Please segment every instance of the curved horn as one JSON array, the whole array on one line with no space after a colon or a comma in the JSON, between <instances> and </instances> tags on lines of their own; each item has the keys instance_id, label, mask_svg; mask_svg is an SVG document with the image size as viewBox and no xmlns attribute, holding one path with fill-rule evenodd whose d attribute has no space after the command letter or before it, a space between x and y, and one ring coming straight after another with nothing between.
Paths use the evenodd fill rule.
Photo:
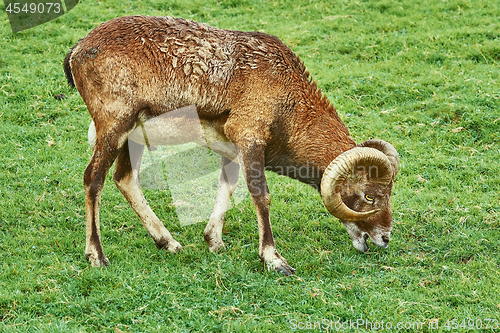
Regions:
<instances>
[{"instance_id":1,"label":"curved horn","mask_svg":"<svg viewBox=\"0 0 500 333\"><path fill-rule=\"evenodd\" d=\"M366 212L356 212L346 206L341 197L341 189L346 179L351 175L355 175L358 170L368 170L370 173L375 166L376 178L373 180L383 186L388 186L392 180L393 175L391 163L386 155L377 149L366 147L356 147L339 155L336 159L331 162L324 172L321 183L321 195L325 206L332 215L344 221L357 221L365 219L379 210L374 210Z\"/></svg>"},{"instance_id":2,"label":"curved horn","mask_svg":"<svg viewBox=\"0 0 500 333\"><path fill-rule=\"evenodd\" d=\"M389 143L385 141L377 139L371 139L359 144L358 147L369 147L374 148L384 153L389 159L393 168L394 176L398 173L399 159L399 155L396 149Z\"/></svg>"}]
</instances>

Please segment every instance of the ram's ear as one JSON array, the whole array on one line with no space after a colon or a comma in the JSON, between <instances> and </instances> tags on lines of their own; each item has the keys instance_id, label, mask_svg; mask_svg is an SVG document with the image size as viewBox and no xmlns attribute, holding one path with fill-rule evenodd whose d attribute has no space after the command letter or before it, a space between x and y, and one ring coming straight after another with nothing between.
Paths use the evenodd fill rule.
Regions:
<instances>
[{"instance_id":1,"label":"ram's ear","mask_svg":"<svg viewBox=\"0 0 500 333\"><path fill-rule=\"evenodd\" d=\"M393 177L395 177L398 171L399 163L399 155L396 149L389 143L385 141L377 139L371 139L359 144L358 147L368 147L376 149L382 152L386 155L390 162L392 167L393 173Z\"/></svg>"}]
</instances>

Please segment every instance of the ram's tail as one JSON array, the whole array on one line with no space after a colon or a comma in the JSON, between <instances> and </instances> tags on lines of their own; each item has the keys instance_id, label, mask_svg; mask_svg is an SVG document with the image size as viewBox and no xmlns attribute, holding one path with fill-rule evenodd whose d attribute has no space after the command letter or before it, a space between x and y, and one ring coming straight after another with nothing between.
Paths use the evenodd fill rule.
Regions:
<instances>
[{"instance_id":1,"label":"ram's tail","mask_svg":"<svg viewBox=\"0 0 500 333\"><path fill-rule=\"evenodd\" d=\"M75 47L72 47L70 51L65 58L64 63L64 69L65 75L67 79L68 83L69 86L73 88L75 87L75 83L73 77L71 69L70 59L72 54Z\"/></svg>"}]
</instances>

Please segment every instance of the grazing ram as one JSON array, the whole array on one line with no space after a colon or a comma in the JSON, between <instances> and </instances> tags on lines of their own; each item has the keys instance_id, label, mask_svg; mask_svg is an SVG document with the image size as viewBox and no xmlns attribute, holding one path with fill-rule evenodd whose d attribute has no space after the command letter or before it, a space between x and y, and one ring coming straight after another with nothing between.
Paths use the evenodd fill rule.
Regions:
<instances>
[{"instance_id":1,"label":"grazing ram","mask_svg":"<svg viewBox=\"0 0 500 333\"><path fill-rule=\"evenodd\" d=\"M269 170L289 176L314 187L320 192L325 206L332 215L340 219L346 228L356 249L366 252L368 236L378 246L387 247L392 226L390 199L393 183L398 167L398 152L389 144L380 140L369 140L357 146L334 108L311 80L303 64L295 54L277 38L263 33L222 30L200 23L172 17L129 16L115 19L98 26L72 48L64 62L65 73L70 85L76 87L87 106L95 125L95 146L91 160L84 174L86 217L86 257L93 266L109 265L100 241L99 208L105 177L114 161L114 181L144 225L158 248L177 253L181 248L148 205L135 179L127 139L134 129L148 120L176 109L194 105L204 128L224 140L235 144L238 164L231 162L231 158L223 157L223 165L237 171L241 166L257 215L259 235L259 255L267 267L288 275L296 272L276 250L270 223L270 197L264 171ZM222 171L216 205L203 235L211 251L223 248L222 233L225 211L238 177L226 177ZM305 168L308 172L290 172Z\"/></svg>"}]
</instances>

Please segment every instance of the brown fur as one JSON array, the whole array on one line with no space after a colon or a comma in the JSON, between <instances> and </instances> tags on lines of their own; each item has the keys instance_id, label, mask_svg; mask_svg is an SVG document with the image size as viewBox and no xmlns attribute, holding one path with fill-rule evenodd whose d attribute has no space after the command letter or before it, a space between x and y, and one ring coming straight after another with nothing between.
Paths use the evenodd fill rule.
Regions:
<instances>
[{"instance_id":1,"label":"brown fur","mask_svg":"<svg viewBox=\"0 0 500 333\"><path fill-rule=\"evenodd\" d=\"M295 54L277 38L263 33L222 30L204 24L177 18L130 16L115 19L100 25L74 46L64 61L65 72L70 85L75 85L86 104L95 124L96 134L95 150L84 177L86 196L87 226L87 258L95 266L109 263L102 252L99 234L99 203L105 176L114 160L117 158L114 179L118 186L141 219L158 246L176 253L181 248L150 209L138 187L133 184L131 163L127 155L127 137L138 123L188 105L195 105L201 120L217 125L228 139L237 145L241 165L257 211L260 240L259 250L261 258L275 269L291 275L294 271L276 251L269 219L270 197L263 169L270 169L282 173L285 167L307 167L315 171L309 176L291 176L319 189L322 173L335 157L356 145L334 108L310 79L303 64ZM222 230L223 215L208 224L213 228ZM209 242L213 238L208 225L204 235L211 247L220 248ZM234 179L227 182L234 185Z\"/></svg>"}]
</instances>

